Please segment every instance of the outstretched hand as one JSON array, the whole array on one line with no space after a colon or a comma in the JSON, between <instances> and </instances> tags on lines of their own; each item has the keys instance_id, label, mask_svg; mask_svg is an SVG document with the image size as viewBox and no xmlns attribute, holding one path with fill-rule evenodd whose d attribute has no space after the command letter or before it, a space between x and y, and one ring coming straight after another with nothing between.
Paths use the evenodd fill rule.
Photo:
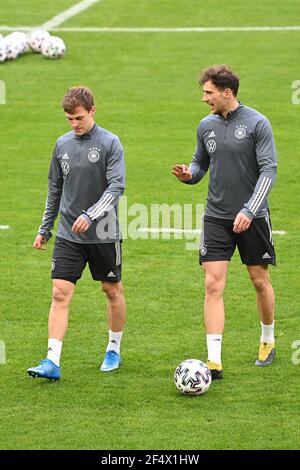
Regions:
<instances>
[{"instance_id":1,"label":"outstretched hand","mask_svg":"<svg viewBox=\"0 0 300 470\"><path fill-rule=\"evenodd\" d=\"M192 173L188 167L184 164L177 164L172 167L172 173L175 177L181 181L185 182L191 180L192 178Z\"/></svg>"}]
</instances>

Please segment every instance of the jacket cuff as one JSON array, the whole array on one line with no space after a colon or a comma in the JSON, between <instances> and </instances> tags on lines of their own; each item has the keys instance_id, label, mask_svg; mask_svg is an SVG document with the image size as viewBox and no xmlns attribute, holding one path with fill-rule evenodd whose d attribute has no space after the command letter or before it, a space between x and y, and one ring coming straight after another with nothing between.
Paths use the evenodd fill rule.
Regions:
<instances>
[{"instance_id":1,"label":"jacket cuff","mask_svg":"<svg viewBox=\"0 0 300 470\"><path fill-rule=\"evenodd\" d=\"M87 211L82 211L82 214L81 214L86 220L91 226L93 222L93 221L86 212Z\"/></svg>"},{"instance_id":2,"label":"jacket cuff","mask_svg":"<svg viewBox=\"0 0 300 470\"><path fill-rule=\"evenodd\" d=\"M44 237L47 241L52 237L52 233L51 232L46 230L47 229L40 229L38 233Z\"/></svg>"},{"instance_id":3,"label":"jacket cuff","mask_svg":"<svg viewBox=\"0 0 300 470\"><path fill-rule=\"evenodd\" d=\"M239 212L242 212L244 214L252 221L254 217L254 214L247 209L248 208L244 208Z\"/></svg>"}]
</instances>

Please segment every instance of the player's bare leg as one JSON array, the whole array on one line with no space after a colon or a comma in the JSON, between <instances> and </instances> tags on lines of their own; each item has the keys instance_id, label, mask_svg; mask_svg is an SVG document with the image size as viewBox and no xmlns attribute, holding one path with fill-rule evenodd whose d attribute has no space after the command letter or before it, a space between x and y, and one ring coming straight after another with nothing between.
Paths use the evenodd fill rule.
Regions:
<instances>
[{"instance_id":1,"label":"player's bare leg","mask_svg":"<svg viewBox=\"0 0 300 470\"><path fill-rule=\"evenodd\" d=\"M225 287L229 261L213 261L211 262L203 262L203 267L205 275L205 291L204 314L204 318L206 333L208 355L208 359L207 363L212 373L213 379L219 379L223 377L223 373L221 359L222 335L224 330L225 316L223 295Z\"/></svg>"},{"instance_id":2,"label":"player's bare leg","mask_svg":"<svg viewBox=\"0 0 300 470\"><path fill-rule=\"evenodd\" d=\"M224 329L225 316L223 296L226 280L227 271L229 262L227 261L214 261L212 262L203 262L202 266L205 274L205 291L204 314L204 319L206 331L207 334L222 334Z\"/></svg>"},{"instance_id":3,"label":"player's bare leg","mask_svg":"<svg viewBox=\"0 0 300 470\"><path fill-rule=\"evenodd\" d=\"M68 326L69 307L74 291L75 285L69 281L58 279L53 279L52 300L48 322L48 349L47 358L40 362L39 366L28 369L28 374L34 377L46 378L52 380L58 380L60 377L60 359L62 347L62 342Z\"/></svg>"},{"instance_id":4,"label":"player's bare leg","mask_svg":"<svg viewBox=\"0 0 300 470\"><path fill-rule=\"evenodd\" d=\"M275 302L275 298L273 288L271 284L267 265L259 265L255 266L247 266L250 278L256 291L257 299L257 305L260 318L261 322L266 325L272 324L274 320Z\"/></svg>"},{"instance_id":5,"label":"player's bare leg","mask_svg":"<svg viewBox=\"0 0 300 470\"><path fill-rule=\"evenodd\" d=\"M264 366L269 365L273 362L275 355L274 325L275 307L275 300L274 291L270 279L268 269L268 265L257 265L255 266L247 266L250 278L256 291L257 302L257 306L260 318L262 331L261 334L258 358L255 364L259 366Z\"/></svg>"},{"instance_id":6,"label":"player's bare leg","mask_svg":"<svg viewBox=\"0 0 300 470\"><path fill-rule=\"evenodd\" d=\"M48 330L49 338L54 338L62 342L66 332L68 324L69 312L69 306L74 292L75 286L74 284L68 281L59 279L53 279L52 301L49 315L48 324Z\"/></svg>"},{"instance_id":7,"label":"player's bare leg","mask_svg":"<svg viewBox=\"0 0 300 470\"><path fill-rule=\"evenodd\" d=\"M123 286L121 282L116 283L102 282L102 289L105 293L107 298L107 307L108 323L109 329L115 332L119 331L123 331L125 323L126 315L126 307L124 295L123 290Z\"/></svg>"},{"instance_id":8,"label":"player's bare leg","mask_svg":"<svg viewBox=\"0 0 300 470\"><path fill-rule=\"evenodd\" d=\"M121 360L120 357L120 347L126 316L126 305L123 291L123 287L121 282L116 283L102 282L102 289L105 293L107 298L107 312L109 332L109 340L104 360L101 366L101 371L110 371L118 368Z\"/></svg>"}]
</instances>

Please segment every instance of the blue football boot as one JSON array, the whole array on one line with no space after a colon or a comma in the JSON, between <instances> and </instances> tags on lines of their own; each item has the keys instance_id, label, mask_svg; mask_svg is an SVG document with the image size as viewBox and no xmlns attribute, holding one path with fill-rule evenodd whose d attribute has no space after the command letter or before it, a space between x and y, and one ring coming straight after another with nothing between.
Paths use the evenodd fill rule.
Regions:
<instances>
[{"instance_id":1,"label":"blue football boot","mask_svg":"<svg viewBox=\"0 0 300 470\"><path fill-rule=\"evenodd\" d=\"M37 367L29 368L26 372L31 376L35 378L46 378L50 380L58 380L60 377L60 367L56 366L52 361L48 359L45 359L41 361Z\"/></svg>"},{"instance_id":2,"label":"blue football boot","mask_svg":"<svg viewBox=\"0 0 300 470\"><path fill-rule=\"evenodd\" d=\"M119 354L112 350L110 350L105 353L105 356L102 364L100 368L101 371L110 371L114 370L118 368L121 362L121 358Z\"/></svg>"}]
</instances>

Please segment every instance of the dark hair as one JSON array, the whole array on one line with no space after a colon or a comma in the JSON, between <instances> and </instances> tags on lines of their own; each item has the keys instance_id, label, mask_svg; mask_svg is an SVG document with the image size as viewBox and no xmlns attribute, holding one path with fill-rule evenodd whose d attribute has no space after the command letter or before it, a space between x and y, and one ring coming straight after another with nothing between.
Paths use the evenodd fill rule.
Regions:
<instances>
[{"instance_id":1,"label":"dark hair","mask_svg":"<svg viewBox=\"0 0 300 470\"><path fill-rule=\"evenodd\" d=\"M199 84L202 85L208 81L211 81L218 89L223 90L227 88L231 89L235 97L237 95L239 87L239 78L228 66L224 65L215 65L203 70L200 75Z\"/></svg>"},{"instance_id":2,"label":"dark hair","mask_svg":"<svg viewBox=\"0 0 300 470\"><path fill-rule=\"evenodd\" d=\"M78 87L73 87L68 90L64 97L62 102L62 106L65 112L72 113L77 107L82 106L85 110L90 111L94 103L93 95L90 89L86 87L82 86L76 86Z\"/></svg>"}]
</instances>

